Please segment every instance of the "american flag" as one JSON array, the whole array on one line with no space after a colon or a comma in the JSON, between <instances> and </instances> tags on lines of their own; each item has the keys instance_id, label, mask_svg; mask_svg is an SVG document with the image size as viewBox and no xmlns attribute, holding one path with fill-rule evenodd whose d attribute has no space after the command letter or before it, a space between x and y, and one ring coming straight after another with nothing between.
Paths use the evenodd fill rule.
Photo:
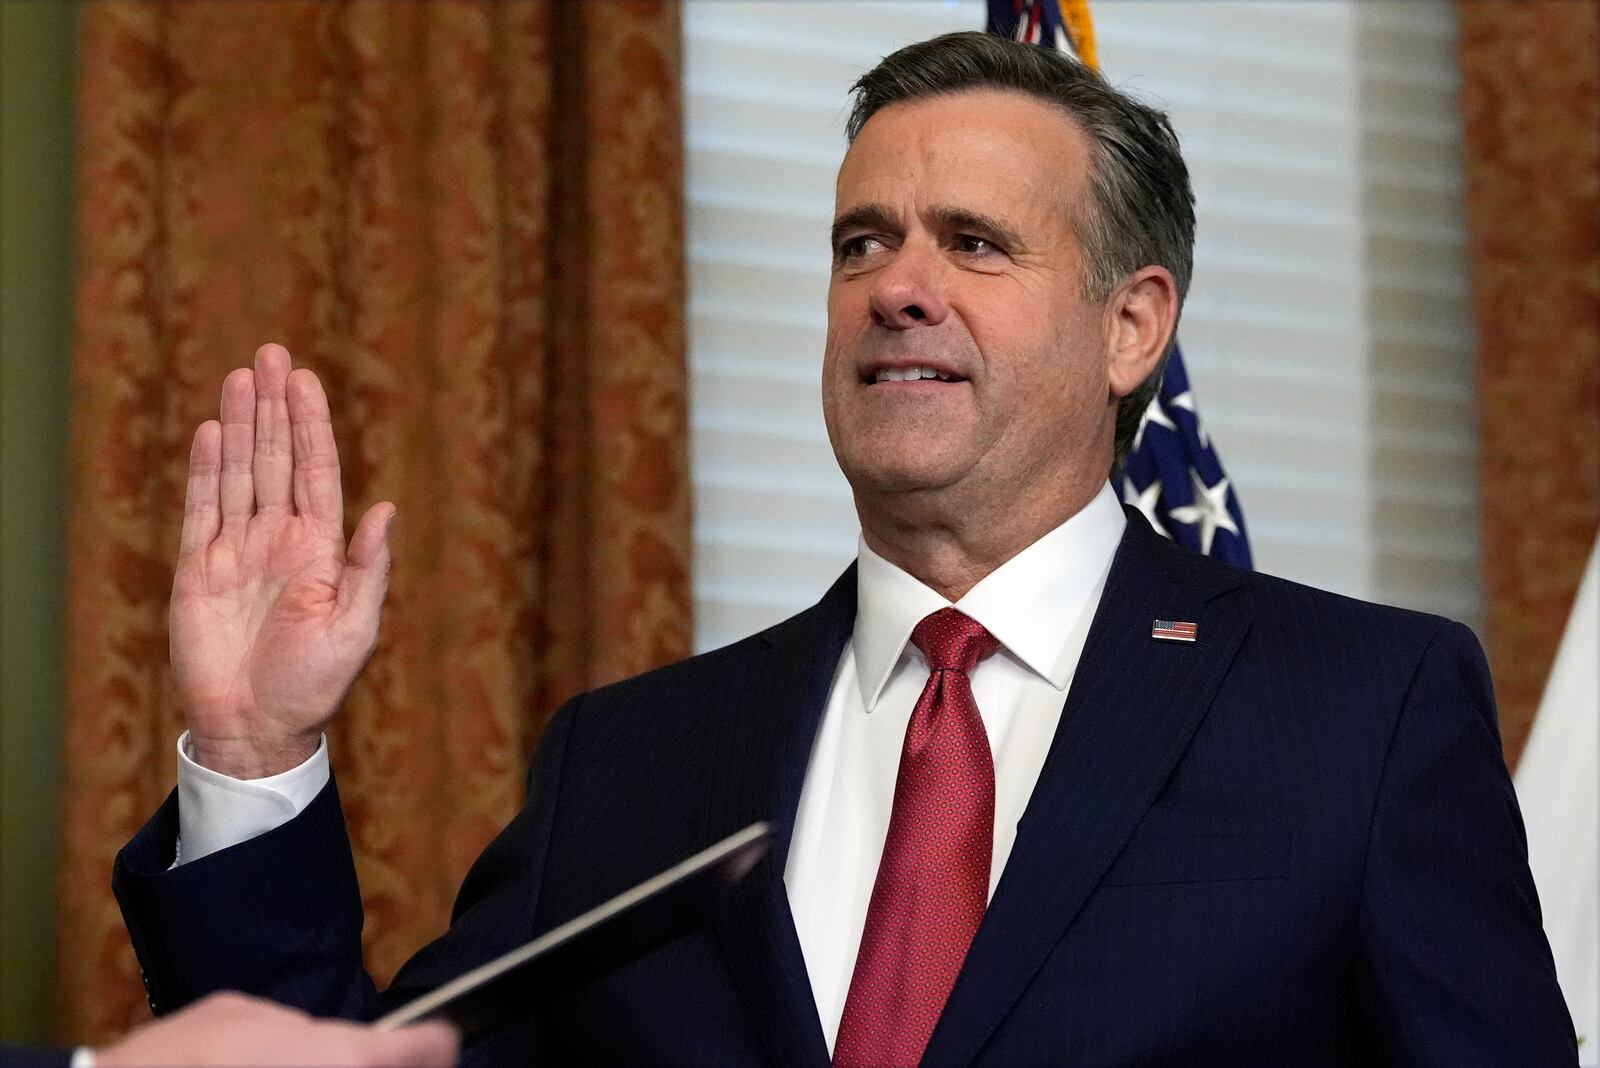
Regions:
<instances>
[{"instance_id":1,"label":"american flag","mask_svg":"<svg viewBox=\"0 0 1600 1068\"><path fill-rule=\"evenodd\" d=\"M1025 43L1041 45L1069 53L1091 67L1097 67L1093 30L1086 0L989 0L987 32Z\"/></svg>"},{"instance_id":2,"label":"american flag","mask_svg":"<svg viewBox=\"0 0 1600 1068\"><path fill-rule=\"evenodd\" d=\"M1139 508L1157 531L1191 549L1243 568L1251 567L1251 554L1238 496L1222 468L1216 449L1202 424L1176 340L1160 388L1145 412L1123 470L1121 491L1126 502ZM989 0L987 32L1068 52L1095 68L1098 64L1087 0Z\"/></svg>"},{"instance_id":3,"label":"american flag","mask_svg":"<svg viewBox=\"0 0 1600 1068\"><path fill-rule=\"evenodd\" d=\"M1185 642L1197 642L1197 624L1192 622L1157 619L1153 621L1151 636L1157 639Z\"/></svg>"},{"instance_id":4,"label":"american flag","mask_svg":"<svg viewBox=\"0 0 1600 1068\"><path fill-rule=\"evenodd\" d=\"M1161 385L1143 415L1123 472L1123 492L1126 502L1139 508L1157 531L1194 550L1243 568L1251 567L1251 557L1242 510L1229 478L1225 474L1209 434L1202 424L1179 351L1175 342Z\"/></svg>"}]
</instances>

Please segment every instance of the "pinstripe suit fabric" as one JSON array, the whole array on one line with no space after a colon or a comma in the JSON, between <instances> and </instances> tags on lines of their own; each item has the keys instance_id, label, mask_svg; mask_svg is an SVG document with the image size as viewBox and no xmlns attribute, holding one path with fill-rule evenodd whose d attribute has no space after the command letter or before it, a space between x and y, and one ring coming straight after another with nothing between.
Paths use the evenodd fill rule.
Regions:
<instances>
[{"instance_id":1,"label":"pinstripe suit fabric","mask_svg":"<svg viewBox=\"0 0 1600 1068\"><path fill-rule=\"evenodd\" d=\"M1131 513L1057 731L1002 878L923 1058L926 1065L1572 1065L1576 1046L1540 923L1516 801L1503 764L1486 667L1470 631L1441 619L1384 608L1229 568L1166 543ZM463 883L450 932L420 952L380 996L359 968L360 906L333 784L302 816L264 837L169 872L176 822L172 799L120 855L114 883L157 1006L169 1011L219 986L242 987L321 1011L366 1017L456 975L758 818L791 826L812 739L855 612L853 569L813 609L743 642L574 699L553 720L531 773L528 802ZM718 906L711 923L610 974L540 998L521 1025L470 1047L466 1063L827 1064L827 1052L784 894L782 845ZM1181 645L1151 640L1153 619L1196 621L1200 641Z\"/></svg>"}]
</instances>

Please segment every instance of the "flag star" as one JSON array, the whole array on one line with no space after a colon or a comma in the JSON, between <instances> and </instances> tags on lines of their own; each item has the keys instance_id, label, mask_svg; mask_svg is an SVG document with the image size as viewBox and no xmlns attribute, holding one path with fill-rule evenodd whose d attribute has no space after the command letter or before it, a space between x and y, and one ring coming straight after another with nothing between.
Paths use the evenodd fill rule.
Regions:
<instances>
[{"instance_id":1,"label":"flag star","mask_svg":"<svg viewBox=\"0 0 1600 1068\"><path fill-rule=\"evenodd\" d=\"M1197 435L1202 448L1210 448L1209 436L1199 416L1194 400L1192 391L1187 390L1181 394L1171 399L1169 403L1174 407L1186 410L1194 417Z\"/></svg>"},{"instance_id":2,"label":"flag star","mask_svg":"<svg viewBox=\"0 0 1600 1068\"><path fill-rule=\"evenodd\" d=\"M1131 479L1125 479L1124 499L1126 503L1138 508L1156 532L1170 539L1171 535L1161 523L1157 509L1161 488L1160 478L1156 478L1142 491L1138 490Z\"/></svg>"},{"instance_id":3,"label":"flag star","mask_svg":"<svg viewBox=\"0 0 1600 1068\"><path fill-rule=\"evenodd\" d=\"M1141 448L1143 435L1147 424L1154 423L1176 432L1177 428L1161 406L1159 393L1152 398L1143 415L1135 436L1132 447L1134 452Z\"/></svg>"},{"instance_id":4,"label":"flag star","mask_svg":"<svg viewBox=\"0 0 1600 1068\"><path fill-rule=\"evenodd\" d=\"M1229 480L1225 477L1220 479L1215 486L1207 487L1198 473L1191 468L1191 477L1194 488L1194 500L1192 504L1171 509L1170 514L1174 520L1187 524L1199 524L1201 553L1209 555L1216 531L1222 528L1238 537L1239 531L1227 508L1227 499L1229 492Z\"/></svg>"}]
</instances>

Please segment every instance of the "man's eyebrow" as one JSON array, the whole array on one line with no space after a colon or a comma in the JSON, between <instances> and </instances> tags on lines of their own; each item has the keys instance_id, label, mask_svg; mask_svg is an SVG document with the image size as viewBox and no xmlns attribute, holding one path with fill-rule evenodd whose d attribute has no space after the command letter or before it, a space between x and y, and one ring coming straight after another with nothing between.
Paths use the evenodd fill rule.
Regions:
<instances>
[{"instance_id":1,"label":"man's eyebrow","mask_svg":"<svg viewBox=\"0 0 1600 1068\"><path fill-rule=\"evenodd\" d=\"M837 250L846 233L859 230L895 231L899 229L898 217L887 206L880 203L867 203L853 208L836 218L831 228L830 247Z\"/></svg>"},{"instance_id":2,"label":"man's eyebrow","mask_svg":"<svg viewBox=\"0 0 1600 1068\"><path fill-rule=\"evenodd\" d=\"M934 206L929 212L932 222L943 231L968 233L991 240L1009 250L1019 250L1022 243L1015 230L999 218L964 208L949 206ZM831 228L830 247L836 250L846 235L854 231L867 230L895 232L902 229L897 214L881 203L867 203L850 209L835 220Z\"/></svg>"},{"instance_id":3,"label":"man's eyebrow","mask_svg":"<svg viewBox=\"0 0 1600 1068\"><path fill-rule=\"evenodd\" d=\"M1000 219L964 208L945 206L935 206L929 211L933 221L945 231L966 233L992 240L1008 250L1017 251L1022 243L1015 230Z\"/></svg>"}]
</instances>

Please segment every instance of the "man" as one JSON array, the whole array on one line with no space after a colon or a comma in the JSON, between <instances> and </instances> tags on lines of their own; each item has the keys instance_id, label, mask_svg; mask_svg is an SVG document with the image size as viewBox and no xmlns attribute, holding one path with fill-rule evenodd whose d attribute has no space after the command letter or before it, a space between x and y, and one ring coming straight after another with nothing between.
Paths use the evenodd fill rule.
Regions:
<instances>
[{"instance_id":1,"label":"man","mask_svg":"<svg viewBox=\"0 0 1600 1068\"><path fill-rule=\"evenodd\" d=\"M344 1022L314 1019L299 1011L236 993L217 993L162 1020L139 1027L114 1044L97 1051L82 1046L78 1051L33 1049L0 1044L0 1067L15 1068L170 1068L198 1066L301 1065L334 1068L338 1066L445 1068L456 1063L459 1038L450 1026L432 1021L385 1032Z\"/></svg>"},{"instance_id":2,"label":"man","mask_svg":"<svg viewBox=\"0 0 1600 1068\"><path fill-rule=\"evenodd\" d=\"M360 904L320 733L373 644L387 561L387 502L367 512L343 556L337 467L321 388L273 345L225 383L221 421L197 433L172 620L174 664L190 730L178 793L120 857L116 885L157 1005L178 1005L223 981L353 1017L431 987L758 818L776 822L779 846L697 931L542 1006L466 1056L486 1062L874 1064L1572 1064L1575 1045L1543 935L1481 654L1465 627L1236 571L1177 549L1117 505L1106 476L1129 443L1171 337L1188 281L1194 220L1187 174L1164 116L1117 93L1067 56L960 33L904 48L859 81L837 193L822 394L828 431L863 524L859 560L812 609L749 640L574 699L551 722L534 765L527 804L466 878L449 933L419 953L380 997L359 968Z\"/></svg>"}]
</instances>

